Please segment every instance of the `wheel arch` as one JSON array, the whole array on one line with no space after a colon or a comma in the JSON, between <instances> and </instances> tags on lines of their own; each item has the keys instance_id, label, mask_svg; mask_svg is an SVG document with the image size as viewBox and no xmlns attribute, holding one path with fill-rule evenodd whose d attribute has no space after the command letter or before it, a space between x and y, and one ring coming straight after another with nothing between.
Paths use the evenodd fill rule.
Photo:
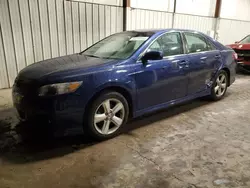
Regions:
<instances>
[{"instance_id":1,"label":"wheel arch","mask_svg":"<svg viewBox=\"0 0 250 188\"><path fill-rule=\"evenodd\" d=\"M133 98L131 92L130 92L125 88L121 86L108 86L98 90L90 99L87 103L84 112L84 118L87 112L87 109L89 109L94 100L98 98L102 93L107 92L113 92L111 91L117 92L124 96L125 99L127 100L129 108L129 118L132 118L133 116L134 105Z\"/></svg>"},{"instance_id":2,"label":"wheel arch","mask_svg":"<svg viewBox=\"0 0 250 188\"><path fill-rule=\"evenodd\" d=\"M224 70L227 74L228 77L227 82L227 86L230 86L230 70L226 67L222 68L222 70Z\"/></svg>"}]
</instances>

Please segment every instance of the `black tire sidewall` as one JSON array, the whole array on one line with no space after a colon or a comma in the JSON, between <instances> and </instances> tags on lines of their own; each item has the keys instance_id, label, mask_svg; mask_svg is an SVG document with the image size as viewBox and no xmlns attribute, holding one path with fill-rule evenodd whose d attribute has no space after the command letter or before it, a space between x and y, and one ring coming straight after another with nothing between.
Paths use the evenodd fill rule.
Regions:
<instances>
[{"instance_id":1,"label":"black tire sidewall","mask_svg":"<svg viewBox=\"0 0 250 188\"><path fill-rule=\"evenodd\" d=\"M225 75L226 79L226 83L228 83L228 75L226 71L222 70L221 69L214 81L213 85L211 89L211 98L214 100L219 100L223 98L226 93L228 85L229 84L226 84L226 88L224 93L222 93L224 94L218 97L215 92L214 89L216 85L216 81L218 77L222 74Z\"/></svg>"},{"instance_id":2,"label":"black tire sidewall","mask_svg":"<svg viewBox=\"0 0 250 188\"><path fill-rule=\"evenodd\" d=\"M100 141L112 138L116 136L120 133L123 126L127 121L129 113L129 108L128 103L124 96L117 92L112 91L108 91L100 94L92 103L86 114L85 120L86 120L83 126L84 130L85 133L92 138L93 138ZM115 132L111 134L105 135L99 133L94 126L94 115L96 111L96 110L102 102L108 99L112 99L111 98L119 100L123 105L125 110L124 119L122 124Z\"/></svg>"}]
</instances>

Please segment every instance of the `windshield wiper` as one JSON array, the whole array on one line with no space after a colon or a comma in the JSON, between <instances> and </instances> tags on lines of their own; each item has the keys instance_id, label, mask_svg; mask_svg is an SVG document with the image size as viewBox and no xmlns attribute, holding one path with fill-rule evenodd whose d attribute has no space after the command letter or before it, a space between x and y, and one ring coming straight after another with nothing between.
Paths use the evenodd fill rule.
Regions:
<instances>
[{"instance_id":1,"label":"windshield wiper","mask_svg":"<svg viewBox=\"0 0 250 188\"><path fill-rule=\"evenodd\" d=\"M93 55L83 54L81 55L83 55L91 57L100 58L101 58L101 57Z\"/></svg>"}]
</instances>

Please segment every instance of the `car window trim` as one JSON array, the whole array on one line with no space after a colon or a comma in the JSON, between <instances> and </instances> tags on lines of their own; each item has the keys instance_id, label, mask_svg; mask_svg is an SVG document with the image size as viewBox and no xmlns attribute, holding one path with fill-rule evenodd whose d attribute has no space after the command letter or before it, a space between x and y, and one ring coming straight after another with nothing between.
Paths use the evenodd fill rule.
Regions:
<instances>
[{"instance_id":1,"label":"car window trim","mask_svg":"<svg viewBox=\"0 0 250 188\"><path fill-rule=\"evenodd\" d=\"M209 39L205 39L207 38L201 34L200 34L196 32L189 31L185 31L183 32L182 32L186 45L185 45L187 52L187 54L197 54L207 52L218 51L218 49L216 49L216 48L212 43L207 40ZM201 36L205 41L205 42L208 46L208 42L215 48L212 50L208 50L199 52L195 52L189 53L188 50L189 52L188 47L187 40L185 34L185 33L189 33Z\"/></svg>"},{"instance_id":2,"label":"car window trim","mask_svg":"<svg viewBox=\"0 0 250 188\"><path fill-rule=\"evenodd\" d=\"M141 60L141 58L146 52L153 43L159 38L165 34L178 33L179 33L180 37L181 37L183 52L183 54L174 55L168 56L164 56L163 59L169 59L167 58L175 56L179 57L177 56L182 56L187 54L187 52L184 46L184 42L182 37L182 33L179 31L169 31L165 32L161 34L156 38L152 41L151 42L143 52L139 55L137 61L135 62L140 62Z\"/></svg>"},{"instance_id":3,"label":"car window trim","mask_svg":"<svg viewBox=\"0 0 250 188\"><path fill-rule=\"evenodd\" d=\"M214 51L218 50L214 44L208 39L206 37L207 44L208 42L211 46L212 44L213 50L208 50L210 51Z\"/></svg>"}]
</instances>

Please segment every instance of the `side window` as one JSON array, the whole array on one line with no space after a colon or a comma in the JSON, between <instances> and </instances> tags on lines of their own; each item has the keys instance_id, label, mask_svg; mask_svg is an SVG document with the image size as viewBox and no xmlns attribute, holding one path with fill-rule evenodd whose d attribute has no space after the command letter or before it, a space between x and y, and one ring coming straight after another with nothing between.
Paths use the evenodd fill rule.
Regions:
<instances>
[{"instance_id":1,"label":"side window","mask_svg":"<svg viewBox=\"0 0 250 188\"><path fill-rule=\"evenodd\" d=\"M151 45L148 50L150 51L154 50L161 51L163 52L163 56L170 56L182 54L184 53L183 49L183 45L182 40L180 34L181 33L167 33L161 36L152 44Z\"/></svg>"},{"instance_id":2,"label":"side window","mask_svg":"<svg viewBox=\"0 0 250 188\"><path fill-rule=\"evenodd\" d=\"M208 41L207 40L208 48L209 51L216 50L216 49L212 43Z\"/></svg>"},{"instance_id":3,"label":"side window","mask_svg":"<svg viewBox=\"0 0 250 188\"><path fill-rule=\"evenodd\" d=\"M184 34L187 42L187 48L189 53L201 52L204 51L213 50L213 46L212 45L208 45L206 41L201 35L193 33L186 33Z\"/></svg>"}]
</instances>

